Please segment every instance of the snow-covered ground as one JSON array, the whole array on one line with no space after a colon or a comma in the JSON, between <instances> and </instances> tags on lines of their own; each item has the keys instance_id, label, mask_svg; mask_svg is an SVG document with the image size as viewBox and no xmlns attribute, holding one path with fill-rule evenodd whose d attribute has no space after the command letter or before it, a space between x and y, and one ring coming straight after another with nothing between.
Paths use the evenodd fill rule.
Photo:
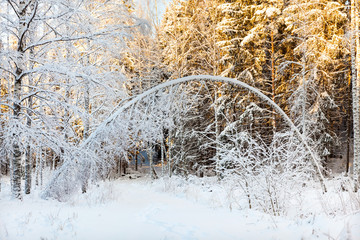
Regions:
<instances>
[{"instance_id":1,"label":"snow-covered ground","mask_svg":"<svg viewBox=\"0 0 360 240\"><path fill-rule=\"evenodd\" d=\"M272 216L256 210L244 208L232 201L228 189L215 184L214 180L198 179L189 182L176 178L151 181L145 178L134 180L122 179L110 182L100 182L97 186L92 186L88 193L75 195L69 202L60 202L53 200L43 200L38 197L38 191L29 196L25 196L23 201L11 199L8 185L4 186L0 195L0 239L5 240L60 239L58 240L75 239L93 240L100 239L239 239L350 239L355 240L360 239L360 212L356 210L352 211L346 210L349 199L334 192L323 195L319 191L310 190L300 203L289 210L286 216ZM353 195L352 201L359 201L359 195Z\"/></svg>"}]
</instances>

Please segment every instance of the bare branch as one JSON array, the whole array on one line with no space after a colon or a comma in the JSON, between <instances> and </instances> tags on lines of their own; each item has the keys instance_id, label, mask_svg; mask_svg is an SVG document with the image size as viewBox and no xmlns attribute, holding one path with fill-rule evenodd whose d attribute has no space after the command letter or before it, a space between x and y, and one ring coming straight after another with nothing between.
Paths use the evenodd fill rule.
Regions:
<instances>
[{"instance_id":1,"label":"bare branch","mask_svg":"<svg viewBox=\"0 0 360 240\"><path fill-rule=\"evenodd\" d=\"M7 0L7 1L10 5L14 11L18 18L20 18L20 17L17 11L14 6L12 1L11 0Z\"/></svg>"}]
</instances>

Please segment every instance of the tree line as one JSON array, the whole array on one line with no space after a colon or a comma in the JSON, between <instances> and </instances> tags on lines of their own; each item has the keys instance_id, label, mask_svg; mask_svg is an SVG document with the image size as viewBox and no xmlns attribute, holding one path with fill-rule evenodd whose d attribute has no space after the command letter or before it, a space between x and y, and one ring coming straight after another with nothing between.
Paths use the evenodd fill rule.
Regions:
<instances>
[{"instance_id":1,"label":"tree line","mask_svg":"<svg viewBox=\"0 0 360 240\"><path fill-rule=\"evenodd\" d=\"M76 1L4 0L0 2L1 29L0 34L0 77L1 81L0 118L0 172L11 176L13 197L22 198L21 179L25 179L25 194L30 193L33 178L36 185L41 185L43 170L48 167L54 172L64 165L80 164L82 170L76 176L68 169L62 172L66 177L61 191L71 191L66 184L76 180L84 191L93 171L106 177L109 171L119 172L123 162L134 159L134 153L146 149L150 158L156 152L170 175L209 174L213 172L221 179L228 169L236 170L240 167L255 171L250 159L263 159L261 165L287 160L297 166L308 160L310 156L281 116L255 94L242 88L220 82L193 82L155 92L155 95L140 101L131 109L126 110L112 131L120 135L100 133L91 139L92 143L87 145L89 136L103 126L115 110L148 89L170 80L193 75L210 75L234 78L258 89L280 107L290 118L322 162L325 172L332 158L342 162L343 171L349 173L353 169L356 190L359 173L359 73L360 59L358 1L290 0L247 1L243 0L174 0L168 7L159 24L138 14L136 5L128 0L101 1L97 0ZM96 170L87 171L95 167L80 159L93 159Z\"/></svg>"},{"instance_id":2,"label":"tree line","mask_svg":"<svg viewBox=\"0 0 360 240\"><path fill-rule=\"evenodd\" d=\"M348 173L350 168L354 167L355 181L358 181L358 129L359 119L358 115L359 49L359 1L296 0L252 1L233 0L225 1L211 1L189 0L187 1L175 1L169 6L157 31L158 47L169 78L174 78L198 74L209 74L235 78L259 89L281 107L293 121L322 160L324 168L328 167L330 161L337 161L344 172ZM267 144L273 142L275 133L287 130L283 120L272 108L264 105L261 100L250 94L226 85L219 84L213 86L212 96L214 103L209 104L199 103L199 108L213 108L212 119L214 127L213 132L218 141L221 134L231 123L238 122L241 128L245 128L254 135L260 133ZM186 131L191 132L194 127L208 126L209 123L200 122L196 124L192 122ZM189 147L199 147L192 142Z\"/></svg>"}]
</instances>

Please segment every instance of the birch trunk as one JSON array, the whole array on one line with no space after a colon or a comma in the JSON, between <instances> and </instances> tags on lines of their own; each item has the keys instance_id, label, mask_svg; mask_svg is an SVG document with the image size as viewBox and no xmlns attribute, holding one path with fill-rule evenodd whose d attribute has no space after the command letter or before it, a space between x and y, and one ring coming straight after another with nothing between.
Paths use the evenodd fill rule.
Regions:
<instances>
[{"instance_id":1,"label":"birch trunk","mask_svg":"<svg viewBox=\"0 0 360 240\"><path fill-rule=\"evenodd\" d=\"M172 153L173 155L172 150L172 146L173 148L172 144L173 134L173 130L169 130L169 135L167 140L168 148L168 165L169 177L173 176L172 175L172 168L171 163L173 158Z\"/></svg>"},{"instance_id":2,"label":"birch trunk","mask_svg":"<svg viewBox=\"0 0 360 240\"><path fill-rule=\"evenodd\" d=\"M36 152L36 160L35 167L36 165L35 174L35 186L39 186L39 174L40 160L42 152L41 153L41 148L38 148Z\"/></svg>"},{"instance_id":3,"label":"birch trunk","mask_svg":"<svg viewBox=\"0 0 360 240\"><path fill-rule=\"evenodd\" d=\"M149 144L148 148L147 152L148 150L148 154L147 154L149 159L150 171L150 175L151 179L154 179L153 168L153 148L152 144Z\"/></svg>"},{"instance_id":4,"label":"birch trunk","mask_svg":"<svg viewBox=\"0 0 360 240\"><path fill-rule=\"evenodd\" d=\"M220 131L221 133L220 124L220 116L219 111L220 111L219 107L218 96L219 92L218 87L216 84L214 84L215 88L214 110L215 114L214 113L215 129L215 137L216 149L215 162L216 160L215 167L215 171L218 178L219 180L221 177L221 173L220 158L219 154L220 148Z\"/></svg>"},{"instance_id":5,"label":"birch trunk","mask_svg":"<svg viewBox=\"0 0 360 240\"><path fill-rule=\"evenodd\" d=\"M26 10L28 6L28 1L21 0L19 3L18 8L19 25L18 28L18 37L17 52L18 56L16 60L16 66L14 86L14 92L13 115L14 121L19 125L19 117L21 110L21 94L24 66L24 54L25 36L27 29L28 25L26 21ZM22 153L20 149L20 139L14 134L13 154L12 159L12 186L11 184L13 198L21 199L21 159Z\"/></svg>"},{"instance_id":6,"label":"birch trunk","mask_svg":"<svg viewBox=\"0 0 360 240\"><path fill-rule=\"evenodd\" d=\"M347 111L348 113L346 118L347 124L347 143L346 162L346 174L348 177L349 173L350 159L350 154L351 138L352 128L351 123L352 125L351 110L352 112L351 106L352 108L351 101L351 97L350 99L351 93L351 73L349 73L348 79L348 83L347 106ZM350 61L351 63L351 58Z\"/></svg>"},{"instance_id":7,"label":"birch trunk","mask_svg":"<svg viewBox=\"0 0 360 240\"><path fill-rule=\"evenodd\" d=\"M32 174L31 175L32 169L32 150L30 145L31 137L29 137L26 151L25 164L25 194L30 194L31 190ZM32 116L32 112L31 110L27 110L27 127L30 128L32 123L31 116ZM28 109L32 109L33 107L33 98L30 96L28 99ZM33 86L33 81L32 76L28 76L28 80L29 86ZM30 59L32 58L34 54L33 49L30 49ZM31 62L30 63L30 69L33 69L35 63ZM35 11L34 7L35 7L33 3L31 6L31 11ZM30 88L29 92L33 90L34 89ZM32 36L31 32L29 36Z\"/></svg>"},{"instance_id":8,"label":"birch trunk","mask_svg":"<svg viewBox=\"0 0 360 240\"><path fill-rule=\"evenodd\" d=\"M43 183L43 177L44 161L48 160L47 159L47 150L45 147L44 152L44 157L41 157L40 160L40 169L39 167L40 186L42 189Z\"/></svg>"},{"instance_id":9,"label":"birch trunk","mask_svg":"<svg viewBox=\"0 0 360 240\"><path fill-rule=\"evenodd\" d=\"M83 138L84 142L89 136L90 122L89 114L90 116L90 90L89 81L87 78L84 83L85 92L84 93L84 103L85 117L83 122L84 126ZM90 172L90 167L86 163L83 167L86 169L83 169L84 177L83 175L84 178L82 182L82 193L86 193L87 189L88 181L90 177L89 170ZM90 66L90 61L89 54L87 54L86 60L86 64ZM88 52L90 52L90 41L88 40L87 44Z\"/></svg>"},{"instance_id":10,"label":"birch trunk","mask_svg":"<svg viewBox=\"0 0 360 240\"><path fill-rule=\"evenodd\" d=\"M165 153L165 147L164 140L163 138L164 134L162 134L161 145L161 164L162 168L161 169L162 173L162 177L164 177L164 169Z\"/></svg>"},{"instance_id":11,"label":"birch trunk","mask_svg":"<svg viewBox=\"0 0 360 240\"><path fill-rule=\"evenodd\" d=\"M84 90L85 88L84 97L84 108L86 115L85 113L84 124L84 133L83 137L85 141L87 139L89 135L90 123L90 91L89 80L87 79L85 79L84 84ZM90 60L90 56L89 56L91 49L91 43L88 39L87 44L87 46L88 52L86 56L86 63L89 67L91 65Z\"/></svg>"},{"instance_id":12,"label":"birch trunk","mask_svg":"<svg viewBox=\"0 0 360 240\"><path fill-rule=\"evenodd\" d=\"M31 172L32 168L31 149L30 145L27 145L25 160L25 190L24 188L25 194L30 194L31 190Z\"/></svg>"},{"instance_id":13,"label":"birch trunk","mask_svg":"<svg viewBox=\"0 0 360 240\"><path fill-rule=\"evenodd\" d=\"M359 101L360 79L360 73L359 69L360 65L360 60L359 31L359 22L358 11L357 9L358 5L357 0L352 0L351 3L351 59L352 81L352 85L353 107L353 118L354 140L354 150L353 167L354 189L355 192L358 191L359 185L359 178L360 148L360 126Z\"/></svg>"}]
</instances>

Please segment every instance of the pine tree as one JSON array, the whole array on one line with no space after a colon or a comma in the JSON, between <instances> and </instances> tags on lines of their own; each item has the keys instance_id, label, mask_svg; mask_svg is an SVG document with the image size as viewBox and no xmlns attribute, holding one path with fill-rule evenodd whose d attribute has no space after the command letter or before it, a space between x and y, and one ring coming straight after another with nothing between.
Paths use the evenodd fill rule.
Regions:
<instances>
[{"instance_id":1,"label":"pine tree","mask_svg":"<svg viewBox=\"0 0 360 240\"><path fill-rule=\"evenodd\" d=\"M168 9L163 18L162 23L159 29L159 38L162 51L163 61L167 68L169 79L192 75L205 74L220 75L220 64L221 52L217 44L216 34L217 10L218 1L212 1L192 0L190 1L175 1ZM214 138L218 137L220 130L220 119L216 105L220 84L193 83L187 91L192 102L188 108L192 109L182 118L174 120L178 124L177 129L169 130L169 140L172 144L169 147L170 154L169 155L171 159L177 159L172 166L174 170L183 174L187 174L194 171L201 172L201 169L204 164L209 164L216 151L211 149L215 146L210 146L209 141L209 133L205 131L210 126ZM194 94L199 98L193 99Z\"/></svg>"},{"instance_id":2,"label":"pine tree","mask_svg":"<svg viewBox=\"0 0 360 240\"><path fill-rule=\"evenodd\" d=\"M332 153L336 143L339 130L334 128L334 121L340 121L341 116L335 88L339 89L343 89L342 85L339 86L336 79L342 77L336 72L342 72L345 67L341 60L346 56L346 49L343 43L344 35L344 29L347 18L342 4L335 1L291 1L284 11L287 24L287 29L291 34L287 41L292 44L295 44L292 52L283 63L282 67L291 73L292 85L293 89L291 114L308 140L316 142L317 150L318 154L325 159Z\"/></svg>"},{"instance_id":3,"label":"pine tree","mask_svg":"<svg viewBox=\"0 0 360 240\"><path fill-rule=\"evenodd\" d=\"M275 101L285 107L286 89L283 79L278 72L278 67L281 63L284 57L284 53L282 41L285 35L284 19L282 15L283 7L283 1L230 1L219 6L221 19L217 26L218 32L218 44L224 52L222 62L224 69L222 75L236 78L260 89ZM259 103L257 98L246 92L241 92L244 104L236 112L249 112L245 110L250 102L255 102L259 108L264 110L261 115L255 123L254 127L263 133L264 137L271 141L271 135L276 129L276 113L265 104ZM231 93L224 93L230 95L230 99L234 99L235 95L231 96ZM246 95L248 100L244 101Z\"/></svg>"},{"instance_id":4,"label":"pine tree","mask_svg":"<svg viewBox=\"0 0 360 240\"><path fill-rule=\"evenodd\" d=\"M216 11L217 1L190 0L188 1L177 1L173 2L164 15L161 26L159 30L159 39L163 54L163 62L167 65L173 79L185 76L206 73L211 73L215 75L219 74L218 70L219 50L215 44L216 22Z\"/></svg>"}]
</instances>

